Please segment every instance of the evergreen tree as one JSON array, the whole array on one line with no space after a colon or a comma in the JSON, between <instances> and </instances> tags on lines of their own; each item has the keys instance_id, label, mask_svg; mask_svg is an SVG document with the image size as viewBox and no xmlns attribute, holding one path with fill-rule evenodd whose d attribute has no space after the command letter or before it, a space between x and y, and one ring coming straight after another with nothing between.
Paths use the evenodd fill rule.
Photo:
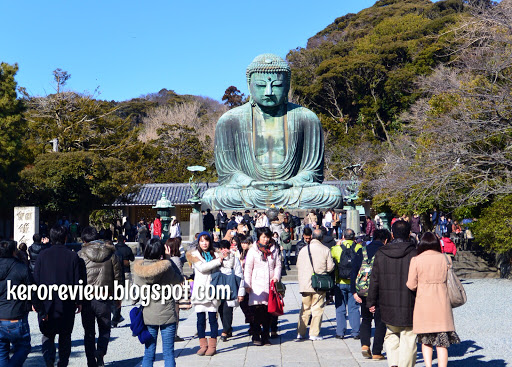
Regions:
<instances>
[{"instance_id":1,"label":"evergreen tree","mask_svg":"<svg viewBox=\"0 0 512 367\"><path fill-rule=\"evenodd\" d=\"M25 133L26 123L23 117L23 103L17 97L15 76L18 70L18 64L12 65L2 62L0 65L0 203L4 208L13 204L13 198L15 198L15 184L18 180L18 174L23 167L26 160L23 148L22 139Z\"/></svg>"}]
</instances>

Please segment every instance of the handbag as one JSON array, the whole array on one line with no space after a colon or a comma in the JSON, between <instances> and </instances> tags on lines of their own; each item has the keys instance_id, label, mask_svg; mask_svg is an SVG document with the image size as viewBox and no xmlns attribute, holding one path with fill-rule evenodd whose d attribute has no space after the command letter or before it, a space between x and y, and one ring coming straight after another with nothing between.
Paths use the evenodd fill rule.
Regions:
<instances>
[{"instance_id":1,"label":"handbag","mask_svg":"<svg viewBox=\"0 0 512 367\"><path fill-rule=\"evenodd\" d=\"M466 293L462 284L454 272L447 255L445 253L445 257L448 265L447 284L448 294L452 309L461 306L466 303L467 299Z\"/></svg>"},{"instance_id":2,"label":"handbag","mask_svg":"<svg viewBox=\"0 0 512 367\"><path fill-rule=\"evenodd\" d=\"M132 336L137 336L141 344L145 344L153 339L152 335L149 332L144 322L143 315L143 305L138 307L133 307L129 313L130 319L130 328L132 332Z\"/></svg>"},{"instance_id":3,"label":"handbag","mask_svg":"<svg viewBox=\"0 0 512 367\"><path fill-rule=\"evenodd\" d=\"M328 274L316 274L314 269L311 252L310 249L310 245L307 246L310 260L313 271L313 276L312 274L311 281L312 287L315 291L320 292L329 291L332 287L333 289L334 283L332 277Z\"/></svg>"},{"instance_id":4,"label":"handbag","mask_svg":"<svg viewBox=\"0 0 512 367\"><path fill-rule=\"evenodd\" d=\"M274 316L282 316L284 313L284 301L282 296L279 292L278 294L274 281L271 281L269 290L268 311L269 313Z\"/></svg>"}]
</instances>

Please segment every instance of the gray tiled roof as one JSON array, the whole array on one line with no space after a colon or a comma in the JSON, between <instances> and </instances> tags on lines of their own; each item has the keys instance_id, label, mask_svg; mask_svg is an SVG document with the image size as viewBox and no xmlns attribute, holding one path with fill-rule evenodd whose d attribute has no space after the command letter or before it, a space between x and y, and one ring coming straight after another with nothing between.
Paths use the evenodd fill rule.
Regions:
<instances>
[{"instance_id":1,"label":"gray tiled roof","mask_svg":"<svg viewBox=\"0 0 512 367\"><path fill-rule=\"evenodd\" d=\"M189 183L162 183L160 184L149 184L141 185L138 191L134 194L128 195L127 199L117 199L113 204L113 206L154 206L161 197L162 191L165 191L167 199L169 199L173 205L188 205L192 204L188 201L192 196L191 188ZM339 187L344 197L347 194L346 189L350 182L351 181L324 181L324 184L331 185ZM210 188L218 186L218 182L208 184L202 183L199 184L201 196L208 188Z\"/></svg>"}]
</instances>

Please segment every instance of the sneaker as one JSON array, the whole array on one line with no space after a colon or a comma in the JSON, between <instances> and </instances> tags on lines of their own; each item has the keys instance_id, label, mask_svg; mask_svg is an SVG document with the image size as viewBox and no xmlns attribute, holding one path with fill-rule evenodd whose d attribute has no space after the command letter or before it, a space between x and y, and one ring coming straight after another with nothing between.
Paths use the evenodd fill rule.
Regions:
<instances>
[{"instance_id":1,"label":"sneaker","mask_svg":"<svg viewBox=\"0 0 512 367\"><path fill-rule=\"evenodd\" d=\"M356 340L360 340L360 336L358 335L352 337L354 338L352 339Z\"/></svg>"},{"instance_id":2,"label":"sneaker","mask_svg":"<svg viewBox=\"0 0 512 367\"><path fill-rule=\"evenodd\" d=\"M310 335L309 340L316 341L323 340L323 337L321 336L311 336Z\"/></svg>"},{"instance_id":3,"label":"sneaker","mask_svg":"<svg viewBox=\"0 0 512 367\"><path fill-rule=\"evenodd\" d=\"M338 339L345 339L345 336L343 335L336 335L335 338Z\"/></svg>"},{"instance_id":4,"label":"sneaker","mask_svg":"<svg viewBox=\"0 0 512 367\"><path fill-rule=\"evenodd\" d=\"M252 340L253 344L256 346L261 346L262 344L262 342L259 335L253 335Z\"/></svg>"},{"instance_id":5,"label":"sneaker","mask_svg":"<svg viewBox=\"0 0 512 367\"><path fill-rule=\"evenodd\" d=\"M269 339L262 339L262 345L269 346L273 345L272 344Z\"/></svg>"},{"instance_id":6,"label":"sneaker","mask_svg":"<svg viewBox=\"0 0 512 367\"><path fill-rule=\"evenodd\" d=\"M176 335L174 341L177 342L181 342L186 340L180 337L181 336Z\"/></svg>"},{"instance_id":7,"label":"sneaker","mask_svg":"<svg viewBox=\"0 0 512 367\"><path fill-rule=\"evenodd\" d=\"M363 345L361 349L362 356L369 359L372 358L372 353L371 355L370 347L365 345Z\"/></svg>"},{"instance_id":8,"label":"sneaker","mask_svg":"<svg viewBox=\"0 0 512 367\"><path fill-rule=\"evenodd\" d=\"M297 334L296 340L302 340L306 339L306 337L299 334Z\"/></svg>"},{"instance_id":9,"label":"sneaker","mask_svg":"<svg viewBox=\"0 0 512 367\"><path fill-rule=\"evenodd\" d=\"M378 354L376 354L372 356L372 360L385 360L386 358L385 356Z\"/></svg>"},{"instance_id":10,"label":"sneaker","mask_svg":"<svg viewBox=\"0 0 512 367\"><path fill-rule=\"evenodd\" d=\"M97 364L98 367L104 367L104 365L103 354L102 354L97 351L95 354L95 356Z\"/></svg>"}]
</instances>

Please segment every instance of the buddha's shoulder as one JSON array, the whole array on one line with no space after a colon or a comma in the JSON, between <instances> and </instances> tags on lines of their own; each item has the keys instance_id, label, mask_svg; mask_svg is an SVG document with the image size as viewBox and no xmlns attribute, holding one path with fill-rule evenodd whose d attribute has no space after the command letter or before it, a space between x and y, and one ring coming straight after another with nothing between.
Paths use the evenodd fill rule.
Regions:
<instances>
[{"instance_id":1,"label":"buddha's shoulder","mask_svg":"<svg viewBox=\"0 0 512 367\"><path fill-rule=\"evenodd\" d=\"M236 121L246 116L250 116L251 107L250 103L245 103L244 105L230 109L222 115L218 121L218 123L223 124L229 123L231 121Z\"/></svg>"},{"instance_id":2,"label":"buddha's shoulder","mask_svg":"<svg viewBox=\"0 0 512 367\"><path fill-rule=\"evenodd\" d=\"M319 122L319 120L317 116L314 112L307 108L293 103L288 103L288 113L294 114L294 115L302 120L307 120L313 122Z\"/></svg>"}]
</instances>

